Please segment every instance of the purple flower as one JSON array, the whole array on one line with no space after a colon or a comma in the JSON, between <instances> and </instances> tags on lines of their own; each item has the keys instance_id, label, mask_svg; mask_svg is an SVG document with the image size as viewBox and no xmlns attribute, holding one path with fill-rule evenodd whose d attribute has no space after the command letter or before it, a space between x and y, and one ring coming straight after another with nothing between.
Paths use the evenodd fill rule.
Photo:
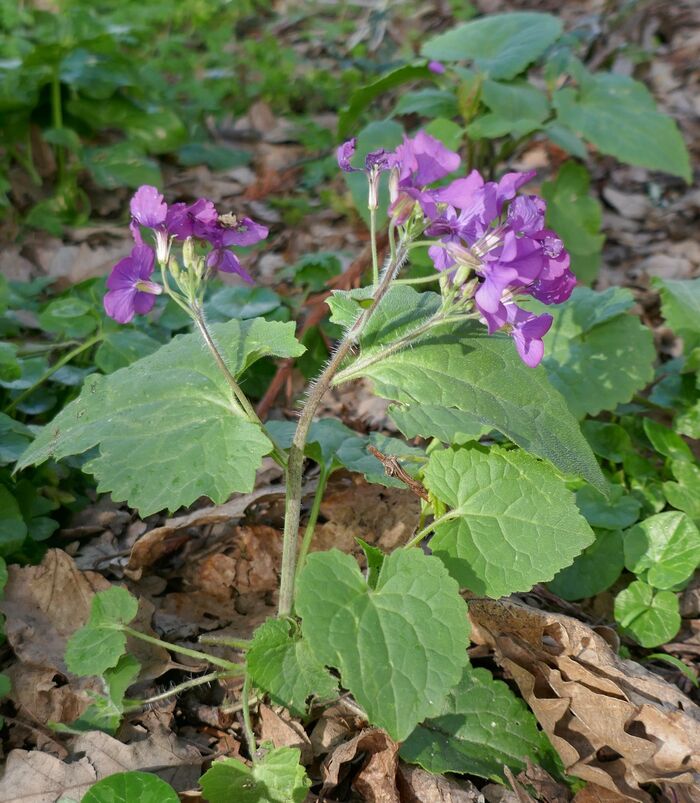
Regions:
<instances>
[{"instance_id":1,"label":"purple flower","mask_svg":"<svg viewBox=\"0 0 700 803\"><path fill-rule=\"evenodd\" d=\"M458 168L460 163L460 158L458 154L448 149L438 140L421 130L412 140L404 136L403 143L397 147L394 153L399 171L399 187L423 188L443 178Z\"/></svg>"},{"instance_id":2,"label":"purple flower","mask_svg":"<svg viewBox=\"0 0 700 803\"><path fill-rule=\"evenodd\" d=\"M444 74L446 70L445 66L441 62L434 60L429 61L427 66L430 71L436 74Z\"/></svg>"},{"instance_id":3,"label":"purple flower","mask_svg":"<svg viewBox=\"0 0 700 803\"><path fill-rule=\"evenodd\" d=\"M169 233L177 239L183 240L190 236L199 239L209 239L209 234L216 225L218 220L218 214L213 203L207 199L201 198L191 204L177 203L169 207L166 219L166 225Z\"/></svg>"},{"instance_id":4,"label":"purple flower","mask_svg":"<svg viewBox=\"0 0 700 803\"><path fill-rule=\"evenodd\" d=\"M345 172L355 172L359 170L358 168L353 168L350 163L354 155L356 148L356 138L352 138L345 142L338 147L336 152L338 165Z\"/></svg>"},{"instance_id":5,"label":"purple flower","mask_svg":"<svg viewBox=\"0 0 700 803\"><path fill-rule=\"evenodd\" d=\"M166 219L168 208L163 199L163 195L155 187L147 185L141 185L132 198L130 204L130 209L132 217L138 224L148 228L154 229L164 224Z\"/></svg>"},{"instance_id":6,"label":"purple flower","mask_svg":"<svg viewBox=\"0 0 700 803\"><path fill-rule=\"evenodd\" d=\"M248 217L238 218L233 214L219 216L215 232L215 237L221 246L251 246L267 238L269 231L267 227L256 223Z\"/></svg>"},{"instance_id":7,"label":"purple flower","mask_svg":"<svg viewBox=\"0 0 700 803\"><path fill-rule=\"evenodd\" d=\"M507 308L507 321L510 329L509 333L515 342L516 348L523 362L530 367L536 367L542 359L544 352L543 338L549 330L554 318L548 314L536 315L519 307L514 303L508 303Z\"/></svg>"},{"instance_id":8,"label":"purple flower","mask_svg":"<svg viewBox=\"0 0 700 803\"><path fill-rule=\"evenodd\" d=\"M243 267L234 253L222 247L211 250L207 258L207 266L214 270L230 273L236 273L249 284L254 284L254 280L250 275Z\"/></svg>"},{"instance_id":9,"label":"purple flower","mask_svg":"<svg viewBox=\"0 0 700 803\"><path fill-rule=\"evenodd\" d=\"M154 254L151 248L142 244L136 244L132 250L131 254L116 264L107 280L108 291L104 298L104 307L107 314L121 324L129 323L133 319L135 314L145 314L151 310L155 303L155 296L162 293L162 287L150 280L154 265Z\"/></svg>"}]
</instances>

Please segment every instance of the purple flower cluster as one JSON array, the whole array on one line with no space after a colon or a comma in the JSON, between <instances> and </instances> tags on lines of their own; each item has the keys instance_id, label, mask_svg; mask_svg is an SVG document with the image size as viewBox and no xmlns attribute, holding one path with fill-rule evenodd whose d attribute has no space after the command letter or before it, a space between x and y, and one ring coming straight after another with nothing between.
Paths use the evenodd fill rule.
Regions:
<instances>
[{"instance_id":1,"label":"purple flower cluster","mask_svg":"<svg viewBox=\"0 0 700 803\"><path fill-rule=\"evenodd\" d=\"M477 170L438 189L429 187L458 169L460 157L422 130L412 139L407 138L392 152L377 151L367 156L365 169L370 175L371 165L381 162L383 170L390 170L391 215L397 223L405 222L418 203L426 222L425 233L437 241L428 251L437 270L446 273L452 284L462 284L473 270L478 281L474 294L474 303L490 333L503 330L512 336L519 354L527 365L534 367L541 361L544 349L542 339L552 325L552 315L534 315L516 304L518 297L530 296L547 305L562 303L570 296L577 281L569 268L569 256L557 235L545 227L546 203L536 195L516 195L520 187L534 177L534 172L508 173L497 182L485 182ZM338 162L342 170L353 170L350 164L356 143L352 140L338 148Z\"/></svg>"},{"instance_id":2,"label":"purple flower cluster","mask_svg":"<svg viewBox=\"0 0 700 803\"><path fill-rule=\"evenodd\" d=\"M246 217L239 219L232 215L219 215L213 203L206 199L199 199L192 204L176 203L169 206L164 202L163 196L155 187L144 185L137 190L130 203L131 219L130 227L135 243L130 255L116 264L107 281L108 290L104 299L104 306L108 315L120 323L129 323L136 314L145 314L153 308L156 295L163 293L163 287L150 280L156 260L161 266L168 266L172 241L184 241L191 238L209 246L205 264L211 269L237 274L250 283L254 282L234 253L228 250L231 246L250 246L266 238L269 230ZM155 240L155 252L143 241L142 228L152 230Z\"/></svg>"}]
</instances>

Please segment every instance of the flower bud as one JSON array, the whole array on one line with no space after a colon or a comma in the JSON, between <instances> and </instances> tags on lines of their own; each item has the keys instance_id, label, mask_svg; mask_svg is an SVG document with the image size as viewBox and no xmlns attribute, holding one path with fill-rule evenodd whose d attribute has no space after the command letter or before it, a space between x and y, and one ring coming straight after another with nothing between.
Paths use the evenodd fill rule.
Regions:
<instances>
[{"instance_id":1,"label":"flower bud","mask_svg":"<svg viewBox=\"0 0 700 803\"><path fill-rule=\"evenodd\" d=\"M175 280L175 281L179 283L180 270L180 266L175 256L171 256L168 265L168 270Z\"/></svg>"},{"instance_id":2,"label":"flower bud","mask_svg":"<svg viewBox=\"0 0 700 803\"><path fill-rule=\"evenodd\" d=\"M187 237L184 242L182 249L184 267L188 270L195 271L196 269L197 257L194 240L192 237Z\"/></svg>"}]
</instances>

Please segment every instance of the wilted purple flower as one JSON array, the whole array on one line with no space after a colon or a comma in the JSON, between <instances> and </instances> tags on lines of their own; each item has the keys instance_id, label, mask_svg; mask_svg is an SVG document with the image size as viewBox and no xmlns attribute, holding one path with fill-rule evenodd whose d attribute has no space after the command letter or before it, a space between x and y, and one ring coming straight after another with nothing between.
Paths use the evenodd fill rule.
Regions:
<instances>
[{"instance_id":1,"label":"wilted purple flower","mask_svg":"<svg viewBox=\"0 0 700 803\"><path fill-rule=\"evenodd\" d=\"M154 254L151 248L142 244L136 244L132 250L131 254L116 264L107 280L108 291L104 298L104 307L107 314L118 322L123 324L131 322L135 314L145 314L151 310L155 303L155 296L162 293L163 288L150 280L154 265Z\"/></svg>"},{"instance_id":2,"label":"wilted purple flower","mask_svg":"<svg viewBox=\"0 0 700 803\"><path fill-rule=\"evenodd\" d=\"M446 70L445 66L441 62L434 60L429 61L427 66L430 71L436 74L444 74Z\"/></svg>"}]
</instances>

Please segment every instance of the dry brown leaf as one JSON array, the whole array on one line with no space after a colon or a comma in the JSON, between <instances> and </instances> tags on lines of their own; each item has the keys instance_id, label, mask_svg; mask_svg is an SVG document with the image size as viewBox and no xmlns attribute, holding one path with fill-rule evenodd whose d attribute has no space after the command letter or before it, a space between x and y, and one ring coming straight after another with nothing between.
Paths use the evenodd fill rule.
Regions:
<instances>
[{"instance_id":1,"label":"dry brown leaf","mask_svg":"<svg viewBox=\"0 0 700 803\"><path fill-rule=\"evenodd\" d=\"M275 748L286 747L298 748L301 753L301 764L306 765L311 763L313 759L313 752L309 738L300 723L290 718L285 712L277 713L271 708L265 705L259 705L260 742L271 741Z\"/></svg>"},{"instance_id":2,"label":"dry brown leaf","mask_svg":"<svg viewBox=\"0 0 700 803\"><path fill-rule=\"evenodd\" d=\"M315 758L331 751L335 746L349 738L351 734L356 732L365 724L367 720L359 720L355 709L350 709L345 700L342 699L325 709L312 730L310 738Z\"/></svg>"},{"instance_id":3,"label":"dry brown leaf","mask_svg":"<svg viewBox=\"0 0 700 803\"><path fill-rule=\"evenodd\" d=\"M526 769L517 776L517 780L524 785L533 788L536 793L537 799L546 803L568 803L571 797L571 793L567 787L558 782L541 767L533 764L528 760Z\"/></svg>"},{"instance_id":4,"label":"dry brown leaf","mask_svg":"<svg viewBox=\"0 0 700 803\"><path fill-rule=\"evenodd\" d=\"M191 537L185 531L190 528L229 522L241 518L249 506L260 499L268 496L285 494L285 485L267 485L247 494L234 498L222 505L215 505L193 511L187 514L166 520L165 524L150 531L137 541L132 550L127 566L127 573L133 579L140 579L143 570L171 552L176 550Z\"/></svg>"},{"instance_id":5,"label":"dry brown leaf","mask_svg":"<svg viewBox=\"0 0 700 803\"><path fill-rule=\"evenodd\" d=\"M367 754L360 770L352 782L353 789L368 803L400 803L396 782L398 762L398 745L382 730L370 728L362 731L349 741L336 746L323 763L323 794L326 794L339 783L344 765L353 762L363 754Z\"/></svg>"},{"instance_id":6,"label":"dry brown leaf","mask_svg":"<svg viewBox=\"0 0 700 803\"><path fill-rule=\"evenodd\" d=\"M485 803L485 798L473 784L467 780L457 781L433 774L417 766L409 765L400 762L398 769L398 783L401 803Z\"/></svg>"},{"instance_id":7,"label":"dry brown leaf","mask_svg":"<svg viewBox=\"0 0 700 803\"><path fill-rule=\"evenodd\" d=\"M51 755L37 751L13 750L8 755L4 774L0 781L0 799L5 803L54 803L63 796L73 799L80 800L94 782L98 780L96 771L89 759L85 757L68 764Z\"/></svg>"},{"instance_id":8,"label":"dry brown leaf","mask_svg":"<svg viewBox=\"0 0 700 803\"><path fill-rule=\"evenodd\" d=\"M648 783L673 784L675 788L692 787L700 783L700 709L678 689L634 662L618 658L603 638L577 619L538 610L515 602L474 599L470 603L474 640L494 648L496 659L515 681L558 752L568 773L638 801L650 801L650 797L639 785Z\"/></svg>"},{"instance_id":9,"label":"dry brown leaf","mask_svg":"<svg viewBox=\"0 0 700 803\"><path fill-rule=\"evenodd\" d=\"M589 782L586 787L577 793L573 799L572 803L622 803L629 800L628 796L623 795L616 791L605 788Z\"/></svg>"}]
</instances>

